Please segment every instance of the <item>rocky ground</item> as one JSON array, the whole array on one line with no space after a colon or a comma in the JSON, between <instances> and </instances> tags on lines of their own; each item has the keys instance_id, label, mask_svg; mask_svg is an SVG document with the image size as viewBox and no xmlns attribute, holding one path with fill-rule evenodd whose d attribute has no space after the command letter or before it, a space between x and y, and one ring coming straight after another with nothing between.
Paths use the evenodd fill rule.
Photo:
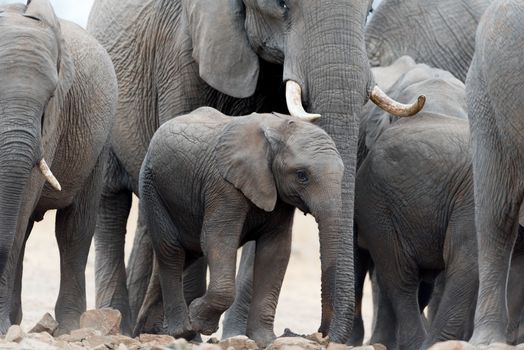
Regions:
<instances>
[{"instance_id":1,"label":"rocky ground","mask_svg":"<svg viewBox=\"0 0 524 350\"><path fill-rule=\"evenodd\" d=\"M77 350L83 349L102 350L258 350L259 348L254 341L244 336L240 336L226 339L220 341L215 338L210 338L207 342L198 344L164 335L143 334L138 337L132 338L118 334L121 318L120 312L111 309L89 310L81 316L80 329L72 331L70 334L53 337L56 332L58 324L50 314L46 314L28 333L24 332L20 326L16 325L10 327L6 335L0 339L0 349L8 349ZM381 344L353 347L339 344L331 343L318 332L304 337L279 337L265 350L388 350ZM434 345L430 350L512 350L524 349L524 344L515 347L502 344L494 344L482 347L475 347L465 342L457 341L449 341Z\"/></svg>"}]
</instances>

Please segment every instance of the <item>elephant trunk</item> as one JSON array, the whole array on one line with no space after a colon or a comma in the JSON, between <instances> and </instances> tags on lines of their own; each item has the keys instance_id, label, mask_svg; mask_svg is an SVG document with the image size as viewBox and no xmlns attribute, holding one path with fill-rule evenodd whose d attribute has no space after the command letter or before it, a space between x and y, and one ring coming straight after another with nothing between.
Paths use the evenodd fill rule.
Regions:
<instances>
[{"instance_id":1,"label":"elephant trunk","mask_svg":"<svg viewBox=\"0 0 524 350\"><path fill-rule=\"evenodd\" d=\"M3 104L6 114L2 113L2 125L0 129L0 221L3 225L0 225L0 274L2 274L6 266L10 252L20 224L19 217L26 189L33 169L41 157L40 132L39 122L35 127L35 114L25 108L14 108L8 104Z\"/></svg>"},{"instance_id":2,"label":"elephant trunk","mask_svg":"<svg viewBox=\"0 0 524 350\"><path fill-rule=\"evenodd\" d=\"M333 139L343 160L345 169L341 187L341 205L334 219L320 219L323 245L322 319L320 329L321 333L327 334L332 342L346 343L352 330L354 305L353 216L356 159L360 109L366 103L373 84L372 75L367 58L364 41L364 26L367 13L368 1L356 1L324 0L319 2L319 7L312 6L305 15L305 39L302 66L295 71L284 71L284 77L292 80L296 77L303 86L304 98L308 103L308 112L322 115L318 123ZM294 68L291 64L285 68ZM325 198L329 202L333 199Z\"/></svg>"}]
</instances>

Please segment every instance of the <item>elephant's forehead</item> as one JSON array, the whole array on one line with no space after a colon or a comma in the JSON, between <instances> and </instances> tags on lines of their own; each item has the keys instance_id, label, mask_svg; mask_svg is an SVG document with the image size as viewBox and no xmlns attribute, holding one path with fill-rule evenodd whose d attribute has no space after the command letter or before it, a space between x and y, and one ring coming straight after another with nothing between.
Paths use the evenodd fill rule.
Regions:
<instances>
[{"instance_id":1,"label":"elephant's forehead","mask_svg":"<svg viewBox=\"0 0 524 350\"><path fill-rule=\"evenodd\" d=\"M6 15L0 18L0 31L2 34L0 37L0 55L11 50L19 50L19 54L26 52L31 52L31 54L39 54L50 55L53 57L58 57L58 46L53 32L48 26L41 22L18 15Z\"/></svg>"}]
</instances>

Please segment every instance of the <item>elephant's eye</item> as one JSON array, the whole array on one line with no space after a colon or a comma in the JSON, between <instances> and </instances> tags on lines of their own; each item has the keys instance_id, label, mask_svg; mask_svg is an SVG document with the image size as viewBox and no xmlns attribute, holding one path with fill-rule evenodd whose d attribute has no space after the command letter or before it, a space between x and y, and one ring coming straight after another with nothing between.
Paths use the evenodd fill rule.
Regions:
<instances>
[{"instance_id":1,"label":"elephant's eye","mask_svg":"<svg viewBox=\"0 0 524 350\"><path fill-rule=\"evenodd\" d=\"M278 3L280 7L281 7L286 10L288 9L288 4L287 6L286 0L277 0Z\"/></svg>"},{"instance_id":2,"label":"elephant's eye","mask_svg":"<svg viewBox=\"0 0 524 350\"><path fill-rule=\"evenodd\" d=\"M297 179L302 183L306 183L310 180L309 179L306 172L303 170L298 170L296 173Z\"/></svg>"}]
</instances>

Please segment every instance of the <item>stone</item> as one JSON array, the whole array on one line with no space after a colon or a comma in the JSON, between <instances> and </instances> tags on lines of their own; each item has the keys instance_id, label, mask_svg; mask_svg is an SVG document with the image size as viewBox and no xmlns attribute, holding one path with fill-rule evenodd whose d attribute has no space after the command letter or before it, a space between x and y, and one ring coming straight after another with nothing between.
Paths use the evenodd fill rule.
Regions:
<instances>
[{"instance_id":1,"label":"stone","mask_svg":"<svg viewBox=\"0 0 524 350\"><path fill-rule=\"evenodd\" d=\"M45 331L41 331L43 332L35 333L31 333L27 335L27 337L44 342L48 344L53 344L56 342L55 341L52 335Z\"/></svg>"},{"instance_id":2,"label":"stone","mask_svg":"<svg viewBox=\"0 0 524 350\"><path fill-rule=\"evenodd\" d=\"M91 350L107 350L112 348L108 346L105 345L105 344L101 344L97 346L92 348L90 347Z\"/></svg>"},{"instance_id":3,"label":"stone","mask_svg":"<svg viewBox=\"0 0 524 350\"><path fill-rule=\"evenodd\" d=\"M449 340L451 341L440 342L433 345L428 349L430 350L475 350L475 346L464 341L453 340Z\"/></svg>"},{"instance_id":4,"label":"stone","mask_svg":"<svg viewBox=\"0 0 524 350\"><path fill-rule=\"evenodd\" d=\"M5 336L5 340L8 342L14 342L19 343L25 336L25 334L19 325L12 325L8 330Z\"/></svg>"},{"instance_id":5,"label":"stone","mask_svg":"<svg viewBox=\"0 0 524 350\"><path fill-rule=\"evenodd\" d=\"M167 335L151 334L144 333L139 336L139 341L142 343L153 343L156 345L167 345L172 343L175 342L175 338L171 336Z\"/></svg>"},{"instance_id":6,"label":"stone","mask_svg":"<svg viewBox=\"0 0 524 350\"><path fill-rule=\"evenodd\" d=\"M21 348L20 344L13 342L2 342L0 345L0 349L3 350L17 350L21 349Z\"/></svg>"},{"instance_id":7,"label":"stone","mask_svg":"<svg viewBox=\"0 0 524 350\"><path fill-rule=\"evenodd\" d=\"M29 332L30 333L37 333L46 332L52 335L58 327L59 325L57 321L48 313L46 313L40 320Z\"/></svg>"},{"instance_id":8,"label":"stone","mask_svg":"<svg viewBox=\"0 0 524 350\"><path fill-rule=\"evenodd\" d=\"M101 332L95 329L89 328L81 328L79 329L73 330L68 337L66 337L62 336L57 339L64 340L70 342L80 342L90 337L95 336L102 336Z\"/></svg>"},{"instance_id":9,"label":"stone","mask_svg":"<svg viewBox=\"0 0 524 350\"><path fill-rule=\"evenodd\" d=\"M114 309L106 308L102 308L104 309L90 310L83 313L80 318L80 328L91 328L99 331L103 335L117 335L120 331L120 325L122 317L120 311Z\"/></svg>"},{"instance_id":10,"label":"stone","mask_svg":"<svg viewBox=\"0 0 524 350\"><path fill-rule=\"evenodd\" d=\"M167 346L171 349L178 350L193 350L193 345L191 344L186 340L182 338L178 339L177 339L172 343Z\"/></svg>"},{"instance_id":11,"label":"stone","mask_svg":"<svg viewBox=\"0 0 524 350\"><path fill-rule=\"evenodd\" d=\"M227 338L219 342L219 346L224 350L230 350L231 347L234 350L250 350L259 349L255 341L250 339L246 336L236 336L234 337Z\"/></svg>"},{"instance_id":12,"label":"stone","mask_svg":"<svg viewBox=\"0 0 524 350\"><path fill-rule=\"evenodd\" d=\"M310 335L306 336L306 339L313 341L321 345L328 345L329 341L328 337L324 337L321 332L317 332Z\"/></svg>"},{"instance_id":13,"label":"stone","mask_svg":"<svg viewBox=\"0 0 524 350\"><path fill-rule=\"evenodd\" d=\"M384 345L380 343L375 343L377 344L372 344L372 346L374 349L375 350L387 350L387 347Z\"/></svg>"},{"instance_id":14,"label":"stone","mask_svg":"<svg viewBox=\"0 0 524 350\"><path fill-rule=\"evenodd\" d=\"M204 344L195 345L194 350L222 350L222 349L219 345L210 343L202 343Z\"/></svg>"},{"instance_id":15,"label":"stone","mask_svg":"<svg viewBox=\"0 0 524 350\"><path fill-rule=\"evenodd\" d=\"M504 343L491 343L487 348L487 349L492 350L511 350L515 349L515 347Z\"/></svg>"},{"instance_id":16,"label":"stone","mask_svg":"<svg viewBox=\"0 0 524 350\"><path fill-rule=\"evenodd\" d=\"M120 343L116 349L117 350L129 350L127 346L125 344L121 343Z\"/></svg>"},{"instance_id":17,"label":"stone","mask_svg":"<svg viewBox=\"0 0 524 350\"><path fill-rule=\"evenodd\" d=\"M140 341L136 339L132 338L122 335L113 335L115 336L111 336L113 343L118 345L121 344L126 345L124 346L129 347L135 345L140 345Z\"/></svg>"},{"instance_id":18,"label":"stone","mask_svg":"<svg viewBox=\"0 0 524 350\"><path fill-rule=\"evenodd\" d=\"M278 338L266 349L271 350L296 350L300 349L305 350L320 350L321 348L320 344L308 339L300 337L286 337L282 338Z\"/></svg>"},{"instance_id":19,"label":"stone","mask_svg":"<svg viewBox=\"0 0 524 350\"><path fill-rule=\"evenodd\" d=\"M100 345L107 345L108 347L112 347L116 345L112 337L111 336L107 336L93 335L95 336L90 336L83 340L82 343L83 344L90 348L94 348L99 346Z\"/></svg>"},{"instance_id":20,"label":"stone","mask_svg":"<svg viewBox=\"0 0 524 350\"><path fill-rule=\"evenodd\" d=\"M374 347L371 345L364 345L363 346L351 347L352 346L348 347L354 350L374 350Z\"/></svg>"},{"instance_id":21,"label":"stone","mask_svg":"<svg viewBox=\"0 0 524 350\"><path fill-rule=\"evenodd\" d=\"M55 346L39 340L35 339L27 338L25 338L19 343L22 350L32 350L36 349L41 350L57 350L59 349Z\"/></svg>"},{"instance_id":22,"label":"stone","mask_svg":"<svg viewBox=\"0 0 524 350\"><path fill-rule=\"evenodd\" d=\"M327 350L348 350L353 348L353 347L343 344L338 343L330 342L327 347ZM361 348L357 348L355 349L359 349ZM373 349L372 346L371 349Z\"/></svg>"}]
</instances>

